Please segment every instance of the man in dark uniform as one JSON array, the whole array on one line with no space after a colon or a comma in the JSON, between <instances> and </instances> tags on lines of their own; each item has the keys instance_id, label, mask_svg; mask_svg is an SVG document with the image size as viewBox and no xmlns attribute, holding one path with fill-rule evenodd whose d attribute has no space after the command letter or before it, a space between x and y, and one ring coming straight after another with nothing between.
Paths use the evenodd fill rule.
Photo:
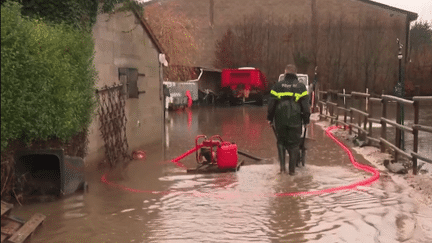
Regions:
<instances>
[{"instance_id":1,"label":"man in dark uniform","mask_svg":"<svg viewBox=\"0 0 432 243\"><path fill-rule=\"evenodd\" d=\"M271 90L271 97L269 101L267 118L269 123L271 126L274 118L274 126L277 137L277 145L280 164L280 169L281 173L286 172L285 161L285 149L288 150L289 156L289 174L294 175L295 171L295 167L300 155L300 151L299 146L301 138L302 128L302 124L309 124L310 110L308 94L305 85L299 82L296 75L297 71L295 65L289 64L285 69L285 75L284 80L276 83Z\"/></svg>"}]
</instances>

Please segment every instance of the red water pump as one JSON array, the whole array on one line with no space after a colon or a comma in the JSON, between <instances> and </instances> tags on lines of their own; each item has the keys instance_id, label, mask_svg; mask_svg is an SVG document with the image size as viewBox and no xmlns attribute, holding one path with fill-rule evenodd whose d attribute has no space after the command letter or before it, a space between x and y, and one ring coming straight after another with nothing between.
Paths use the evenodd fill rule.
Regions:
<instances>
[{"instance_id":1,"label":"red water pump","mask_svg":"<svg viewBox=\"0 0 432 243\"><path fill-rule=\"evenodd\" d=\"M224 142L219 135L215 135L207 139L207 136L203 135L198 135L195 140L195 148L201 148L196 150L196 159L198 164L217 164L219 169L229 169L237 167L238 160L237 145L233 143L228 142ZM198 142L202 139L201 143Z\"/></svg>"}]
</instances>

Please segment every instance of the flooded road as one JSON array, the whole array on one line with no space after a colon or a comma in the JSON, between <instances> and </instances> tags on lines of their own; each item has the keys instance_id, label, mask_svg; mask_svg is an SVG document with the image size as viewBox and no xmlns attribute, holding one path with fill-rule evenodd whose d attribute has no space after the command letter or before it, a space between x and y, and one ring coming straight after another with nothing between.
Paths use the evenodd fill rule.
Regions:
<instances>
[{"instance_id":1,"label":"flooded road","mask_svg":"<svg viewBox=\"0 0 432 243\"><path fill-rule=\"evenodd\" d=\"M295 176L280 175L274 134L266 121L266 107L244 106L240 107L202 107L191 110L169 113L166 123L166 144L143 148L147 153L146 161L132 161L124 175L124 180L111 175L106 178L121 187L106 184L99 181L104 172L96 172L87 175L90 188L88 193L73 195L58 201L17 207L13 213L25 219L37 212L45 214L47 218L42 228L34 235L32 242L387 242L432 242L432 208L419 208L406 189L395 184L386 172L381 172L381 179L369 187L363 187L353 190L306 196L275 196L275 193L283 193L320 190L342 186L368 178L371 174L354 168L343 150L330 139L320 127L312 124L308 130L308 137L314 138L308 142L306 167L297 168ZM267 159L257 162L239 155L246 162L237 173L191 175L169 161L193 147L195 136L200 134L211 135L220 134L224 140L235 142L240 150ZM188 169L196 166L195 155L193 154L181 161ZM360 156L356 155L356 160L361 163L368 163Z\"/></svg>"}]
</instances>

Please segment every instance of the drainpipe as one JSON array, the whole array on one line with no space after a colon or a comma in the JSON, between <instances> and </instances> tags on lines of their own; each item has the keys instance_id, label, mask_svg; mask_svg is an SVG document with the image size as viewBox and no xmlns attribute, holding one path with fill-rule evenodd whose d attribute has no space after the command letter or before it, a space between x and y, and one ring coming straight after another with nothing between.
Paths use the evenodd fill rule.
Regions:
<instances>
[{"instance_id":1,"label":"drainpipe","mask_svg":"<svg viewBox=\"0 0 432 243\"><path fill-rule=\"evenodd\" d=\"M188 82L195 82L199 81L203 73L203 69L201 67L200 69L200 73L197 79L191 80L186 81Z\"/></svg>"},{"instance_id":2,"label":"drainpipe","mask_svg":"<svg viewBox=\"0 0 432 243\"><path fill-rule=\"evenodd\" d=\"M167 67L168 65L168 63L165 57L165 54L161 53L159 53L159 59L160 75L160 98L162 101L163 97L163 66Z\"/></svg>"},{"instance_id":3,"label":"drainpipe","mask_svg":"<svg viewBox=\"0 0 432 243\"><path fill-rule=\"evenodd\" d=\"M162 115L163 121L161 122L162 130L162 149L164 156L165 154L165 148L164 143L165 135L165 118L166 120L165 113L165 99L163 89L163 66L167 67L168 65L168 63L166 59L165 60L165 55L161 53L159 53L159 68L160 74L159 72L160 80L160 99L162 103Z\"/></svg>"}]
</instances>

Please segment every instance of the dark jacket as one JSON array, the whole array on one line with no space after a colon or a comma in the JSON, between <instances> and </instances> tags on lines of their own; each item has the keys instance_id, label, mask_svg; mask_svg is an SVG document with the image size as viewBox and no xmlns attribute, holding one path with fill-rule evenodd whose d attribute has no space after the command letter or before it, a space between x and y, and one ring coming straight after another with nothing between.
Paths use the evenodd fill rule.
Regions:
<instances>
[{"instance_id":1,"label":"dark jacket","mask_svg":"<svg viewBox=\"0 0 432 243\"><path fill-rule=\"evenodd\" d=\"M276 124L288 126L301 126L303 120L304 125L309 123L310 111L308 93L304 84L299 82L295 74L286 74L284 80L277 83L271 88L271 97L269 102L267 119L272 122L274 118Z\"/></svg>"}]
</instances>

